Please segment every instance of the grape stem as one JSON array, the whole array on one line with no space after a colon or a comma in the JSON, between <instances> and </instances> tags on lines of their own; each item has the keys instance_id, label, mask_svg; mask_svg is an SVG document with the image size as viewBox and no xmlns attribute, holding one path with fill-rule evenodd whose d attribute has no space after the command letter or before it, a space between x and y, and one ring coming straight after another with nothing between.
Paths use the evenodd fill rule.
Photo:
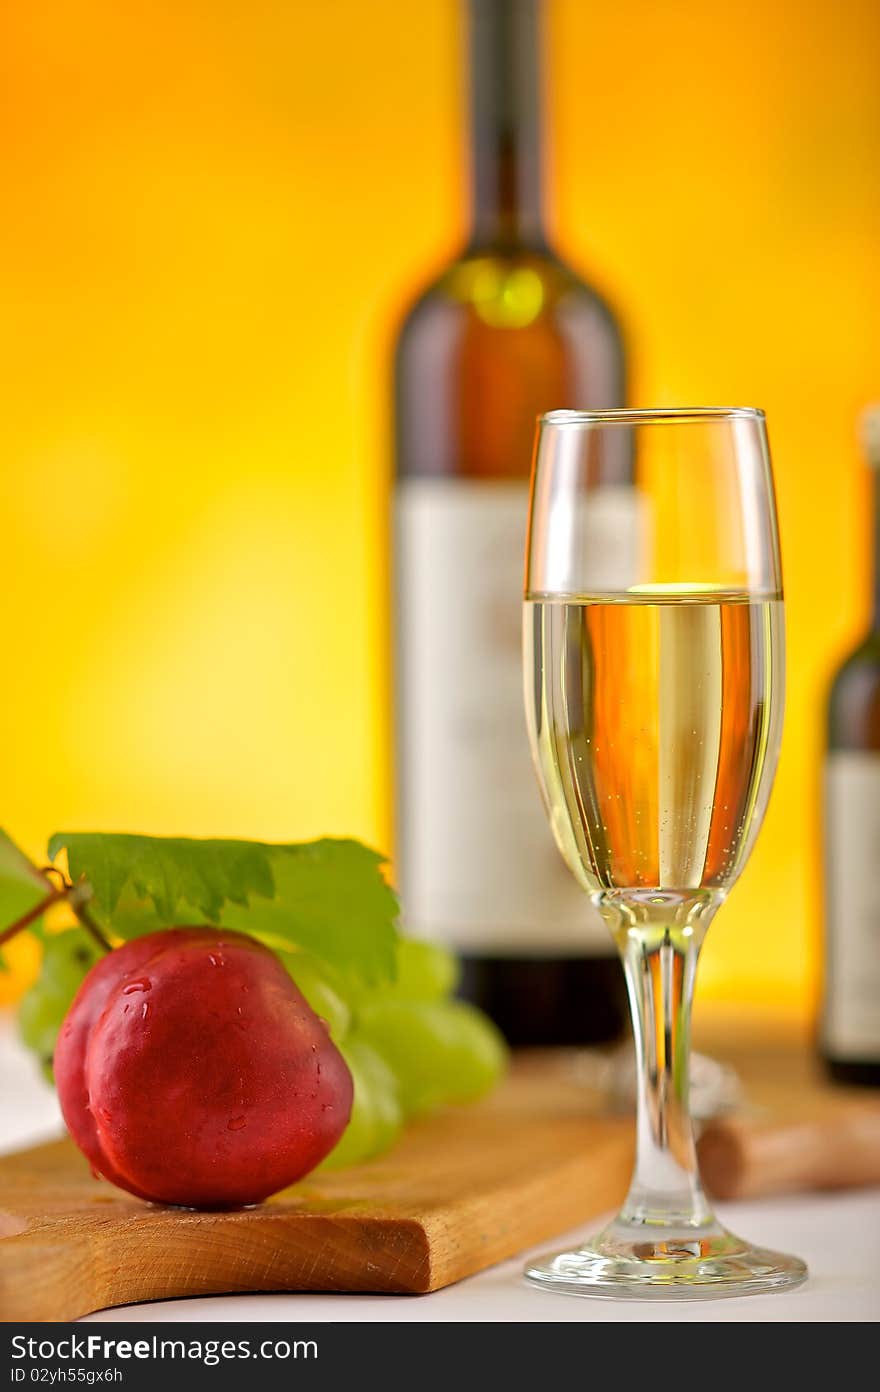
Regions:
<instances>
[{"instance_id":1,"label":"grape stem","mask_svg":"<svg viewBox=\"0 0 880 1392\"><path fill-rule=\"evenodd\" d=\"M112 944L107 939L83 902L78 905L73 904L74 910L82 926L91 936L101 951L108 952L113 950Z\"/></svg>"},{"instance_id":2,"label":"grape stem","mask_svg":"<svg viewBox=\"0 0 880 1392\"><path fill-rule=\"evenodd\" d=\"M68 897L68 888L61 888L53 891L44 899L24 915L0 932L0 947L10 940L36 920L47 910L55 904L62 901Z\"/></svg>"},{"instance_id":3,"label":"grape stem","mask_svg":"<svg viewBox=\"0 0 880 1392\"><path fill-rule=\"evenodd\" d=\"M108 953L112 950L112 946L85 906L91 895L91 890L84 878L74 885L56 866L42 868L41 873L50 884L49 875L54 874L60 878L61 884L24 915L0 932L0 947L37 920L50 908L59 903L66 901L75 914L82 926L90 935L101 950Z\"/></svg>"}]
</instances>

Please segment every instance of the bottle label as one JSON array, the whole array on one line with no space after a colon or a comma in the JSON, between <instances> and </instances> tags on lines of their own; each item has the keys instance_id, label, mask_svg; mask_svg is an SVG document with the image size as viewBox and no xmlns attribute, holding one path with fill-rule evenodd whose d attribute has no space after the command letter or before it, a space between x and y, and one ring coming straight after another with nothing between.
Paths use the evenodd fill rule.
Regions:
<instances>
[{"instance_id":1,"label":"bottle label","mask_svg":"<svg viewBox=\"0 0 880 1392\"><path fill-rule=\"evenodd\" d=\"M524 550L529 490L523 484L407 479L396 490L397 723L398 863L405 929L445 940L465 953L500 956L607 955L612 951L608 930L559 855L545 815L531 758L524 714L521 635Z\"/></svg>"},{"instance_id":2,"label":"bottle label","mask_svg":"<svg viewBox=\"0 0 880 1392\"><path fill-rule=\"evenodd\" d=\"M826 974L823 1030L825 1045L831 1055L842 1060L869 1061L880 1056L880 752L832 751L826 765Z\"/></svg>"}]
</instances>

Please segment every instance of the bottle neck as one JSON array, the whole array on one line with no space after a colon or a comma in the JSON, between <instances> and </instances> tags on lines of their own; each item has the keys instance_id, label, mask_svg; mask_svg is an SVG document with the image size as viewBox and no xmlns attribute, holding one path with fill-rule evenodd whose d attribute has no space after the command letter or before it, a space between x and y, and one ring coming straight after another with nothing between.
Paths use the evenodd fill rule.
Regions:
<instances>
[{"instance_id":1,"label":"bottle neck","mask_svg":"<svg viewBox=\"0 0 880 1392\"><path fill-rule=\"evenodd\" d=\"M495 250L544 249L546 245L543 229L541 205L540 43L539 0L469 0L470 24L472 222L470 248Z\"/></svg>"}]
</instances>

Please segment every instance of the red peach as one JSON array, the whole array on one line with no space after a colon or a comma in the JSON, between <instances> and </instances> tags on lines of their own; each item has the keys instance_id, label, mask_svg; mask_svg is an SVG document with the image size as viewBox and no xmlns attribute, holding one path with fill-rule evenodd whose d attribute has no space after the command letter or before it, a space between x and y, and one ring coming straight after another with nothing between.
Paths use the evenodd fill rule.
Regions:
<instances>
[{"instance_id":1,"label":"red peach","mask_svg":"<svg viewBox=\"0 0 880 1392\"><path fill-rule=\"evenodd\" d=\"M196 1207L227 1207L257 1202L305 1175L334 1147L348 1123L352 1101L352 1078L323 1021L315 1015L274 953L246 935L207 927L170 929L135 940L102 959L86 977L61 1029L54 1064L59 1097L69 1131L96 1171L118 1186L146 1199Z\"/></svg>"}]
</instances>

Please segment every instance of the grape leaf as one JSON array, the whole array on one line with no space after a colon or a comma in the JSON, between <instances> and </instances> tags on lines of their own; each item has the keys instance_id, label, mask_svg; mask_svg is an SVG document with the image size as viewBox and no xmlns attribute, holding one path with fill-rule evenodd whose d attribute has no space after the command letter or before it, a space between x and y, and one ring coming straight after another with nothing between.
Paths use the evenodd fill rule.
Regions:
<instances>
[{"instance_id":1,"label":"grape leaf","mask_svg":"<svg viewBox=\"0 0 880 1392\"><path fill-rule=\"evenodd\" d=\"M123 834L93 833L56 833L49 842L49 854L53 859L63 846L67 851L70 876L75 883L84 873L93 891L92 910L98 919L110 922L124 889L129 886L138 900L152 900L160 917L169 924L174 923L181 903L198 910L205 920L217 923L225 900L247 905L249 894L271 896L275 890L266 846L246 841L161 838Z\"/></svg>"},{"instance_id":2,"label":"grape leaf","mask_svg":"<svg viewBox=\"0 0 880 1392\"><path fill-rule=\"evenodd\" d=\"M4 831L0 830L0 932L26 914L51 893L53 886L9 837ZM0 953L0 969L5 969L5 961Z\"/></svg>"},{"instance_id":3,"label":"grape leaf","mask_svg":"<svg viewBox=\"0 0 880 1392\"><path fill-rule=\"evenodd\" d=\"M397 899L381 873L384 858L357 841L326 839L309 843L277 844L229 840L201 840L94 833L57 833L48 844L51 857L66 848L71 878L85 875L94 893L89 908L99 923L116 936L127 939L176 924L209 922L258 936L264 933L282 939L287 946L305 948L337 968L354 972L367 981L384 981L394 978Z\"/></svg>"},{"instance_id":4,"label":"grape leaf","mask_svg":"<svg viewBox=\"0 0 880 1392\"><path fill-rule=\"evenodd\" d=\"M245 909L228 902L223 911L222 924L245 932L283 936L292 944L307 950L339 969L353 971L370 984L392 980L396 973L396 940L397 898L381 873L383 856L355 840L322 839L317 842L271 847L276 890L274 899L253 902Z\"/></svg>"}]
</instances>

